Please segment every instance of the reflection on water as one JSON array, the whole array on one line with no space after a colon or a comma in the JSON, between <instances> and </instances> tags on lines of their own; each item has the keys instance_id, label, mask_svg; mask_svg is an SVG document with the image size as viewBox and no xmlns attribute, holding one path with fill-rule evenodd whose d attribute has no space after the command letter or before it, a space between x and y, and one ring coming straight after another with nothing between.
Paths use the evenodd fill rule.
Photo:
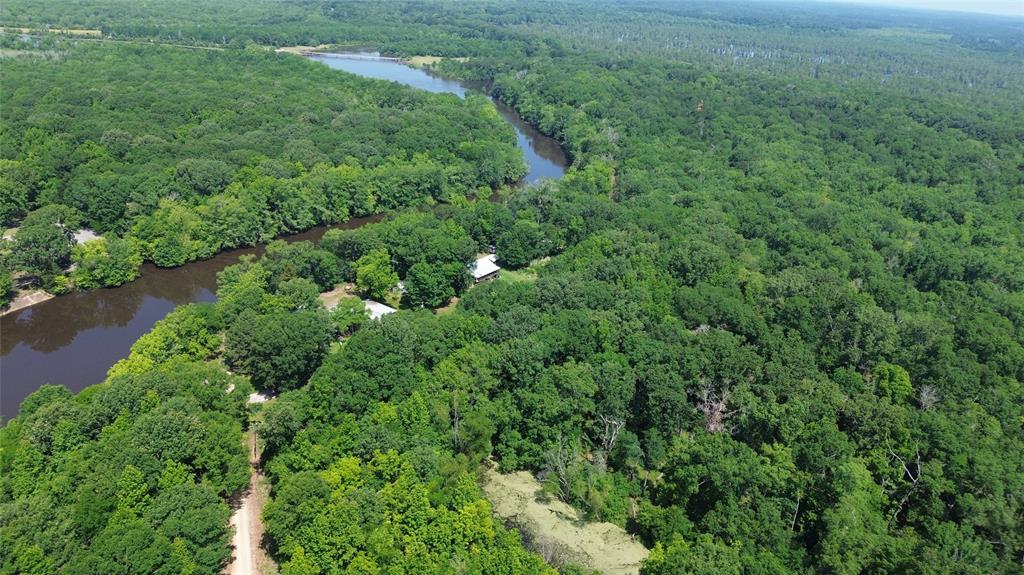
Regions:
<instances>
[{"instance_id":1,"label":"reflection on water","mask_svg":"<svg viewBox=\"0 0 1024 575\"><path fill-rule=\"evenodd\" d=\"M5 420L16 415L21 401L40 386L49 383L65 385L73 391L101 382L110 366L128 355L131 345L176 306L193 302L214 301L217 273L227 266L236 263L243 254L261 254L263 246L222 252L211 259L192 263L177 268L163 269L147 264L142 267L142 275L138 280L116 288L78 292L54 298L0 317L0 414ZM288 241L318 241L330 227L322 227L284 238ZM353 228L382 219L382 214L365 218L355 218L335 228Z\"/></svg>"},{"instance_id":2,"label":"reflection on water","mask_svg":"<svg viewBox=\"0 0 1024 575\"><path fill-rule=\"evenodd\" d=\"M324 63L331 68L348 72L365 77L392 81L434 93L450 93L463 98L468 90L459 81L429 74L423 70L405 65L396 60L380 58L365 54L320 54L309 56L310 59Z\"/></svg>"},{"instance_id":3,"label":"reflection on water","mask_svg":"<svg viewBox=\"0 0 1024 575\"><path fill-rule=\"evenodd\" d=\"M435 93L451 93L463 98L471 89L459 81L434 74L418 68L413 68L393 59L382 58L366 53L350 54L321 54L309 56L312 60L321 62L332 68L367 77L397 82ZM544 135L521 119L516 111L506 105L494 100L500 116L514 128L518 145L522 150L529 170L523 181L530 184L541 178L559 178L564 174L567 163L566 156L556 141Z\"/></svg>"},{"instance_id":4,"label":"reflection on water","mask_svg":"<svg viewBox=\"0 0 1024 575\"><path fill-rule=\"evenodd\" d=\"M221 253L211 259L171 269L160 269L150 265L142 266L142 277L121 287L66 295L0 317L0 415L6 420L16 415L21 401L45 383L62 384L75 391L102 381L111 365L128 355L131 345L177 305L215 300L216 273L246 253L259 254L263 248L250 248ZM322 56L314 56L331 67L374 78L390 80L433 92L452 93L463 98L469 89L455 80L435 76L392 60ZM522 149L529 168L525 181L529 183L541 178L559 178L565 173L566 159L558 144L521 120L515 110L496 102L499 114L515 129L518 145ZM328 228L319 228L284 239L289 241L318 240ZM352 220L339 227L352 228L381 219L381 216Z\"/></svg>"},{"instance_id":5,"label":"reflection on water","mask_svg":"<svg viewBox=\"0 0 1024 575\"><path fill-rule=\"evenodd\" d=\"M140 279L119 288L98 290L58 297L0 318L0 351L0 411L5 419L14 416L22 399L41 385L46 383L63 384L75 391L103 380L107 369L118 360L126 356L133 342L176 306L195 301L211 301L214 297L216 272L229 262L225 259L217 258L176 269L158 269L146 265Z\"/></svg>"},{"instance_id":6,"label":"reflection on water","mask_svg":"<svg viewBox=\"0 0 1024 575\"><path fill-rule=\"evenodd\" d=\"M495 104L500 116L508 122L515 129L518 145L523 152L528 166L528 172L524 178L525 183L533 183L542 178L555 179L562 177L565 172L567 164L566 156L557 141L543 134L533 126L523 121L515 110L495 99Z\"/></svg>"}]
</instances>

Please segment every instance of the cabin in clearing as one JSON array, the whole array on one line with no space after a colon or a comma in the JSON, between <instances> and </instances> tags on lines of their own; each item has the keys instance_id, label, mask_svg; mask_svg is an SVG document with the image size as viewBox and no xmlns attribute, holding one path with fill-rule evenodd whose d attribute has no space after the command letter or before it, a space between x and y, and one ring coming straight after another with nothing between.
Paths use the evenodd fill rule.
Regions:
<instances>
[{"instance_id":1,"label":"cabin in clearing","mask_svg":"<svg viewBox=\"0 0 1024 575\"><path fill-rule=\"evenodd\" d=\"M497 257L495 254L490 254L476 260L470 264L469 268L475 283L498 277L501 268L496 264Z\"/></svg>"}]
</instances>

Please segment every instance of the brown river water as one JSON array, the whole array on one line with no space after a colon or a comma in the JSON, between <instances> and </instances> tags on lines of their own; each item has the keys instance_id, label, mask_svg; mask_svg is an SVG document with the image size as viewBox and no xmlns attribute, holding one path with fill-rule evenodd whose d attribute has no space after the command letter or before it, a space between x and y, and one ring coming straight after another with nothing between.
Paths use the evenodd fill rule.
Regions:
<instances>
[{"instance_id":1,"label":"brown river water","mask_svg":"<svg viewBox=\"0 0 1024 575\"><path fill-rule=\"evenodd\" d=\"M5 420L15 416L22 400L42 385L49 383L63 385L75 392L102 381L108 369L117 361L127 356L133 343L176 306L189 303L215 300L216 274L226 266L236 263L241 255L261 253L263 246L223 252L211 259L165 269L146 264L139 279L123 286L60 296L0 317L0 416ZM429 91L452 93L462 97L471 90L457 81L432 75L396 61L338 55L312 56L332 68L370 77L394 81ZM558 143L526 123L509 107L495 101L500 116L515 129L518 145L523 151L529 170L523 182L531 183L541 178L560 178L564 173L568 162ZM330 228L317 228L284 239L288 241L317 240ZM354 219L335 227L349 229L379 220L382 216Z\"/></svg>"}]
</instances>

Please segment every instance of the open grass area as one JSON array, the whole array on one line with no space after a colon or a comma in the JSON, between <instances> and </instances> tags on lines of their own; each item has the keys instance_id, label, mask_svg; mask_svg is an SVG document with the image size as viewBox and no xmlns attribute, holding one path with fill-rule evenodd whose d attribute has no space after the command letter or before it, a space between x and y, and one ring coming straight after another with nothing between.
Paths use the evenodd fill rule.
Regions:
<instances>
[{"instance_id":1,"label":"open grass area","mask_svg":"<svg viewBox=\"0 0 1024 575\"><path fill-rule=\"evenodd\" d=\"M435 65L443 60L448 59L460 62L466 62L469 58L461 57L448 58L437 56L419 55L421 56L414 56L405 60L406 63L415 67L427 67Z\"/></svg>"},{"instance_id":2,"label":"open grass area","mask_svg":"<svg viewBox=\"0 0 1024 575\"><path fill-rule=\"evenodd\" d=\"M598 570L606 575L635 575L649 551L622 528L610 523L584 521L571 506L557 499L538 497L544 487L528 472L500 473L487 469L483 489L493 507L494 513L506 523L520 531L527 545L553 565L560 566L572 563Z\"/></svg>"},{"instance_id":3,"label":"open grass area","mask_svg":"<svg viewBox=\"0 0 1024 575\"><path fill-rule=\"evenodd\" d=\"M57 28L37 29L25 27L16 27L4 26L0 28L4 32L13 32L26 34L43 32L53 34L60 34L72 36L91 37L103 37L103 31L96 29L74 28Z\"/></svg>"},{"instance_id":4,"label":"open grass area","mask_svg":"<svg viewBox=\"0 0 1024 575\"><path fill-rule=\"evenodd\" d=\"M534 282L537 278L537 273L536 269L529 267L528 267L517 270L510 270L504 269L500 272L499 281L518 282Z\"/></svg>"}]
</instances>

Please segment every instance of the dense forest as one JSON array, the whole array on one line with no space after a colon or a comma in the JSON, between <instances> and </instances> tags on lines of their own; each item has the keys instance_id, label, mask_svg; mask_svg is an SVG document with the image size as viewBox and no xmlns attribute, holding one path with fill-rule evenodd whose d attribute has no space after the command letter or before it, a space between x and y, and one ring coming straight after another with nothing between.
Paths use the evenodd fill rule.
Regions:
<instances>
[{"instance_id":1,"label":"dense forest","mask_svg":"<svg viewBox=\"0 0 1024 575\"><path fill-rule=\"evenodd\" d=\"M105 40L5 34L2 131L4 224L19 226L14 251L5 259L54 283L72 257L78 286L107 285L109 259L170 265L348 216L390 210L379 224L328 232L319 244L279 242L219 274L217 303L179 307L141 339L105 382L76 395L50 385L32 395L0 433L0 573L219 573L228 557L227 503L248 482L243 433L257 433L273 495L264 514L269 546L282 574L587 572L548 555L493 517L479 486L481 468L529 471L590 520L616 523L651 549L642 574L894 573L981 574L1019 572L1024 564L1024 120L1022 20L807 4L639 2L394 3L221 1L199 13L185 0L49 2L10 0L0 7L0 24L33 28L97 28ZM291 44L378 49L388 54L454 56L437 64L446 74L486 82L494 95L563 144L573 163L564 179L509 191L493 204L479 194L522 175L521 160L486 99L437 96L341 74L264 48ZM346 282L365 297L393 297L399 279L405 286L398 313L369 321L356 297L324 310L318 294ZM109 235L103 245L55 254L53 236L83 223ZM508 274L472 287L465 265L493 245ZM269 403L245 406L251 388L275 396Z\"/></svg>"},{"instance_id":2,"label":"dense forest","mask_svg":"<svg viewBox=\"0 0 1024 575\"><path fill-rule=\"evenodd\" d=\"M0 139L4 148L1 227L18 226L4 264L21 279L54 290L115 286L135 278L142 260L169 267L208 257L222 250L265 242L277 236L399 207L465 198L520 179L525 169L511 132L485 97L471 96L464 101L337 73L324 66L260 49L208 50L116 44L74 46L59 41L51 48L33 47L39 56L8 58L3 68L4 118ZM103 235L105 240L75 247L71 233L83 226ZM25 47L32 42L8 38L8 45Z\"/></svg>"}]
</instances>

